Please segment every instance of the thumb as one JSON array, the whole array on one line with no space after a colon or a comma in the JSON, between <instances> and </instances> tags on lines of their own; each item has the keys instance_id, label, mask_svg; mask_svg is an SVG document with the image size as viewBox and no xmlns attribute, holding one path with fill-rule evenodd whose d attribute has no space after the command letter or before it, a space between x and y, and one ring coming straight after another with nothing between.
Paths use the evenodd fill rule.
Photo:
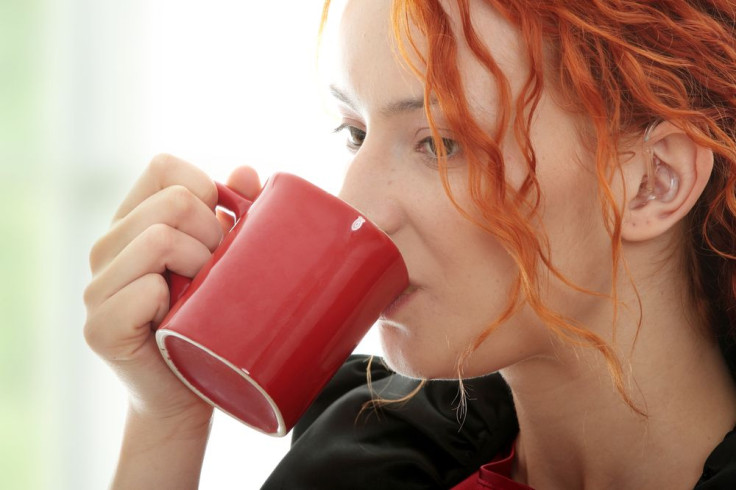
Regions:
<instances>
[{"instance_id":1,"label":"thumb","mask_svg":"<svg viewBox=\"0 0 736 490\"><path fill-rule=\"evenodd\" d=\"M247 198L252 200L257 197L261 190L261 185L259 177L256 171L252 167L246 166L236 167L227 179L227 185Z\"/></svg>"}]
</instances>

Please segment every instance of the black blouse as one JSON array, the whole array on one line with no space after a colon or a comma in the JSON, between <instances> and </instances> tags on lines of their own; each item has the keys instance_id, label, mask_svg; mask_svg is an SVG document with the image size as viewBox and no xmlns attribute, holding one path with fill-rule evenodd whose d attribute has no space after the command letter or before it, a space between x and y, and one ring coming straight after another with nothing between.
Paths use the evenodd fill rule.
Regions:
<instances>
[{"instance_id":1,"label":"black blouse","mask_svg":"<svg viewBox=\"0 0 736 490\"><path fill-rule=\"evenodd\" d=\"M457 417L458 381L429 381L418 394L405 403L377 408L363 407L377 395L386 399L397 399L411 392L419 382L390 372L377 357L371 365L372 393L366 382L367 356L352 356L344 365L305 414L293 431L291 449L261 488L268 490L330 489L377 490L448 489L459 483L492 459L515 439L518 429L513 403L508 387L498 374L467 380L465 384L469 399L465 417ZM736 490L736 437L732 430L708 458L696 490Z\"/></svg>"}]
</instances>

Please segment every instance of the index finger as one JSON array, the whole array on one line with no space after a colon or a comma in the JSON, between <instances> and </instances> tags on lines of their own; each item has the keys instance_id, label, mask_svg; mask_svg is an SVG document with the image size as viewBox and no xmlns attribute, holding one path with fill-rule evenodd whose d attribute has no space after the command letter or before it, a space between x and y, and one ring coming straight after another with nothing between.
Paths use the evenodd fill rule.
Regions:
<instances>
[{"instance_id":1,"label":"index finger","mask_svg":"<svg viewBox=\"0 0 736 490\"><path fill-rule=\"evenodd\" d=\"M119 207L113 218L113 222L124 217L146 199L164 188L174 185L180 185L185 187L212 209L216 207L218 195L216 187L214 183L205 172L193 165L179 158L166 154L160 154L153 158L144 172L139 178Z\"/></svg>"}]
</instances>

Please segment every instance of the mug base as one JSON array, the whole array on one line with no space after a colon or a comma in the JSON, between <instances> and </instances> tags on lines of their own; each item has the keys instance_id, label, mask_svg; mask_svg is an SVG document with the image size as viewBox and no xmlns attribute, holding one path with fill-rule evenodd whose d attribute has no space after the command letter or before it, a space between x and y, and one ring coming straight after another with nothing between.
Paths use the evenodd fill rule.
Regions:
<instances>
[{"instance_id":1,"label":"mug base","mask_svg":"<svg viewBox=\"0 0 736 490\"><path fill-rule=\"evenodd\" d=\"M156 341L165 361L180 380L205 401L245 424L266 434L279 437L286 435L287 431L281 412L272 399L265 391L250 375L246 370L238 368L230 362L193 340L172 330L161 329L156 332Z\"/></svg>"}]
</instances>

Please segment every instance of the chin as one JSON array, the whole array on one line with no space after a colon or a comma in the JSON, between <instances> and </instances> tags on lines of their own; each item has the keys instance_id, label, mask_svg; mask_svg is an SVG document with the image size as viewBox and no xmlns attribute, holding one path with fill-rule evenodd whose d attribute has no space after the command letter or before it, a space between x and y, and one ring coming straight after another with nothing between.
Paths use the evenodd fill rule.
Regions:
<instances>
[{"instance_id":1,"label":"chin","mask_svg":"<svg viewBox=\"0 0 736 490\"><path fill-rule=\"evenodd\" d=\"M458 379L458 374L456 368L456 356L449 352L431 352L418 346L416 342L409 342L407 336L394 327L381 328L381 339L384 361L390 369L404 376L419 379Z\"/></svg>"},{"instance_id":2,"label":"chin","mask_svg":"<svg viewBox=\"0 0 736 490\"><path fill-rule=\"evenodd\" d=\"M457 368L457 363L460 356L460 352L449 347L443 350L438 349L438 342L425 342L401 328L388 325L382 325L380 338L382 346L384 362L391 370L410 378L434 380L446 379L457 380L459 376ZM499 349L480 349L472 353L466 360L462 378L467 379L484 376L498 371L519 361L519 356L510 354L519 350L510 347Z\"/></svg>"}]
</instances>

